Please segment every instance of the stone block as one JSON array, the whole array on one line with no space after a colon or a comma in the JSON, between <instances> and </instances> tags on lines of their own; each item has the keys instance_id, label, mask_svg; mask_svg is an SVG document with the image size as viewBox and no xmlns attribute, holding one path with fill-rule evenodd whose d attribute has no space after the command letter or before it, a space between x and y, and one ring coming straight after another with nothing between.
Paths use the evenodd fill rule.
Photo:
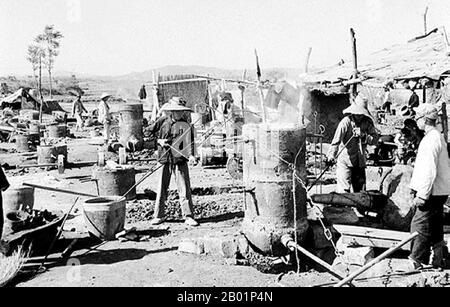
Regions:
<instances>
[{"instance_id":1,"label":"stone block","mask_svg":"<svg viewBox=\"0 0 450 307\"><path fill-rule=\"evenodd\" d=\"M181 252L199 255L204 253L205 251L203 242L202 242L198 240L183 240L183 241L179 243L178 250Z\"/></svg>"},{"instance_id":2,"label":"stone block","mask_svg":"<svg viewBox=\"0 0 450 307\"><path fill-rule=\"evenodd\" d=\"M226 236L222 237L206 237L202 238L204 245L204 252L209 255L222 257L225 258L234 258L239 250L239 243L236 236Z\"/></svg>"}]
</instances>

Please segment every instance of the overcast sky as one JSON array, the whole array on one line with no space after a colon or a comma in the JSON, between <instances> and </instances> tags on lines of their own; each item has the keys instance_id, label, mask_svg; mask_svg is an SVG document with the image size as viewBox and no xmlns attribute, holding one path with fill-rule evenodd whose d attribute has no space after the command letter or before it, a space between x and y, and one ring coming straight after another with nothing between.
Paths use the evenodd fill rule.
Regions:
<instances>
[{"instance_id":1,"label":"overcast sky","mask_svg":"<svg viewBox=\"0 0 450 307\"><path fill-rule=\"evenodd\" d=\"M311 66L332 65L342 59L350 58L351 50L349 28L354 27L357 36L358 52L361 57L393 44L406 42L410 38L423 34L423 10L429 5L428 21L429 29L443 25L450 29L450 1L446 0L243 0L11 0L0 0L0 75L11 74L31 74L30 64L25 59L27 46L46 24L54 24L64 35L60 56L56 59L55 70L105 75L119 75L166 65L200 65L224 68L248 68L254 65L253 48L258 49L262 68L267 67L302 67L307 49L312 46Z\"/></svg>"}]
</instances>

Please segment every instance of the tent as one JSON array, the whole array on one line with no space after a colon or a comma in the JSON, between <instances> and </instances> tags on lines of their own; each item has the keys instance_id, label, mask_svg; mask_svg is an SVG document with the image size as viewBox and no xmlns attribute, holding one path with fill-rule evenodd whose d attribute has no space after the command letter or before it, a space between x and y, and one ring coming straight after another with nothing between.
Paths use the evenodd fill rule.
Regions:
<instances>
[{"instance_id":1,"label":"tent","mask_svg":"<svg viewBox=\"0 0 450 307\"><path fill-rule=\"evenodd\" d=\"M40 102L32 92L32 91L25 88L21 88L14 93L0 100L0 107L3 109L9 107L15 110L29 109L34 110L40 110ZM50 114L54 111L64 111L58 103L53 101L44 101L43 108L44 113Z\"/></svg>"}]
</instances>

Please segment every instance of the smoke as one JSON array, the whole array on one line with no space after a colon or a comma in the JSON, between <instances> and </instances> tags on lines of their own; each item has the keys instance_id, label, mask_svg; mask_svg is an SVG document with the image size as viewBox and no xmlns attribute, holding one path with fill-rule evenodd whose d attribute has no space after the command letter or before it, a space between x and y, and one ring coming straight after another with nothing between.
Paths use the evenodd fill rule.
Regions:
<instances>
[{"instance_id":1,"label":"smoke","mask_svg":"<svg viewBox=\"0 0 450 307\"><path fill-rule=\"evenodd\" d=\"M291 80L284 80L277 83L270 88L266 97L265 105L269 107L269 123L275 123L282 124L282 123L306 126L309 122L308 118L311 114L311 96L306 87Z\"/></svg>"}]
</instances>

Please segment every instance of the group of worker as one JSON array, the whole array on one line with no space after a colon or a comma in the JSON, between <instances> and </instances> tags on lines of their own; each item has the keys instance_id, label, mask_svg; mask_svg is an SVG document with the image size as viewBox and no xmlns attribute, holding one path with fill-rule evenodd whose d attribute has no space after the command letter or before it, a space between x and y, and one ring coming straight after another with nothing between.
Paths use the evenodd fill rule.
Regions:
<instances>
[{"instance_id":1,"label":"group of worker","mask_svg":"<svg viewBox=\"0 0 450 307\"><path fill-rule=\"evenodd\" d=\"M419 236L414 239L411 245L411 252L410 257L412 270L442 266L444 241L443 228L443 209L450 193L450 160L448 152L446 139L437 128L438 110L434 104L422 103L413 108L414 120L420 130L425 131L418 147L414 168L410 184L411 192L414 197L414 214L411 224L411 232L418 232ZM358 192L365 190L366 178L365 170L366 166L365 154L367 145L374 145L378 142L379 136L375 127L374 121L367 107L369 99L359 94L350 106L342 112L345 116L338 125L327 156L328 165L336 164L336 173L337 183L336 192L341 193L352 192ZM433 249L433 261L430 265L430 256Z\"/></svg>"},{"instance_id":2,"label":"group of worker","mask_svg":"<svg viewBox=\"0 0 450 307\"><path fill-rule=\"evenodd\" d=\"M108 102L112 95L105 93L103 93L100 98L97 108L98 112L98 122L104 126L103 136L106 144L109 140L110 134L111 119L112 120L110 109ZM84 126L83 114L88 112L81 100L82 96L81 92L71 91L72 95L76 96L72 104L72 110L71 115L77 120L76 127L76 131L82 130Z\"/></svg>"}]
</instances>

